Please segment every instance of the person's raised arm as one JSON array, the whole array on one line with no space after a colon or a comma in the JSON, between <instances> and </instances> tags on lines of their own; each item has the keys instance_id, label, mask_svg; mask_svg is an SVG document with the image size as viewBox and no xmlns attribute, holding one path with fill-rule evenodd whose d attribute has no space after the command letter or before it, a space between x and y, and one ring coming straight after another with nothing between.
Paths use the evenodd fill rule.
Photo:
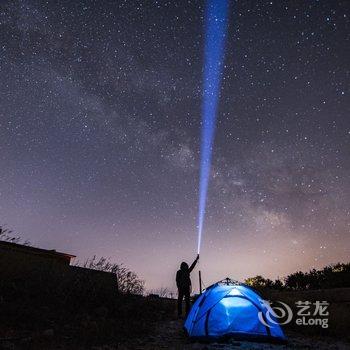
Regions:
<instances>
[{"instance_id":1,"label":"person's raised arm","mask_svg":"<svg viewBox=\"0 0 350 350\"><path fill-rule=\"evenodd\" d=\"M199 259L199 253L196 258L192 264L191 265L189 269L189 272L193 272L192 271L196 265Z\"/></svg>"}]
</instances>

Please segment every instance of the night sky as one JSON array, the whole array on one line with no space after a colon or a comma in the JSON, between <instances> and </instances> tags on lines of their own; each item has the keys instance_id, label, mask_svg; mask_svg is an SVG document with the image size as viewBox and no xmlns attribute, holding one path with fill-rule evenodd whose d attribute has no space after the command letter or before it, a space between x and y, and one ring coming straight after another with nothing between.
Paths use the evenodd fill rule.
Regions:
<instances>
[{"instance_id":1,"label":"night sky","mask_svg":"<svg viewBox=\"0 0 350 350\"><path fill-rule=\"evenodd\" d=\"M200 139L204 40L204 1L7 1L1 0L0 11L0 220L37 246L76 254L81 262L93 255L109 257L136 271L150 289L161 287L175 288L175 273L181 260L192 262L196 255ZM293 272L350 260L350 103L349 99L350 57L350 1L240 1L231 1L224 68L200 265L205 285L228 276L239 280L259 274L273 278Z\"/></svg>"}]
</instances>

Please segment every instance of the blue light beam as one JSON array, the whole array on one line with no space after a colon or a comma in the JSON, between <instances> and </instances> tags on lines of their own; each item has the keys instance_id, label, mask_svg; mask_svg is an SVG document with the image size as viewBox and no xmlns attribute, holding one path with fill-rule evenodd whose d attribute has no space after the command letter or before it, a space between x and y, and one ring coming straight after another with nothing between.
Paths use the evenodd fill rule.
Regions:
<instances>
[{"instance_id":1,"label":"blue light beam","mask_svg":"<svg viewBox=\"0 0 350 350\"><path fill-rule=\"evenodd\" d=\"M207 0L206 4L205 33L204 69L203 76L203 90L202 113L201 147L200 168L199 198L198 219L198 255L201 247L203 226L204 222L208 186L211 167L212 151L216 126L217 111L221 78L224 61L224 50L227 26L229 2L228 0Z\"/></svg>"}]
</instances>

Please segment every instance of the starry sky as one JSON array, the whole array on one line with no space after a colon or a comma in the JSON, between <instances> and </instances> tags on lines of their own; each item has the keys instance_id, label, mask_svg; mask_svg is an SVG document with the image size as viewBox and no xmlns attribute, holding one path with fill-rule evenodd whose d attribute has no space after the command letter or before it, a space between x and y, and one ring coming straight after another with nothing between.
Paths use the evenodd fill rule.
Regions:
<instances>
[{"instance_id":1,"label":"starry sky","mask_svg":"<svg viewBox=\"0 0 350 350\"><path fill-rule=\"evenodd\" d=\"M180 262L194 259L196 252L202 84L204 41L204 1L75 1L1 0L0 7L0 220L37 246L75 254L80 262L93 255L108 257L133 269L145 280L148 290L163 287L175 289L174 277ZM350 60L350 5L348 1L231 1L216 134L200 263L205 285L228 276L239 280L259 274L272 278L292 272L349 260L350 250L350 105L349 96Z\"/></svg>"}]
</instances>

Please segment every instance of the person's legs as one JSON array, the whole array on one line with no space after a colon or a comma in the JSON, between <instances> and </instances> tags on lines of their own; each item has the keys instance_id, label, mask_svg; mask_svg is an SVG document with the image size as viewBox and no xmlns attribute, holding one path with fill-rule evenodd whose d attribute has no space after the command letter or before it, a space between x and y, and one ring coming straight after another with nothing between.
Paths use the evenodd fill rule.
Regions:
<instances>
[{"instance_id":1,"label":"person's legs","mask_svg":"<svg viewBox=\"0 0 350 350\"><path fill-rule=\"evenodd\" d=\"M178 316L181 316L182 314L182 303L184 294L182 290L179 289L178 292L178 297L177 306L178 312Z\"/></svg>"},{"instance_id":2,"label":"person's legs","mask_svg":"<svg viewBox=\"0 0 350 350\"><path fill-rule=\"evenodd\" d=\"M190 302L190 291L188 291L190 290L186 291L185 296L186 312L186 316L189 312L191 307Z\"/></svg>"}]
</instances>

